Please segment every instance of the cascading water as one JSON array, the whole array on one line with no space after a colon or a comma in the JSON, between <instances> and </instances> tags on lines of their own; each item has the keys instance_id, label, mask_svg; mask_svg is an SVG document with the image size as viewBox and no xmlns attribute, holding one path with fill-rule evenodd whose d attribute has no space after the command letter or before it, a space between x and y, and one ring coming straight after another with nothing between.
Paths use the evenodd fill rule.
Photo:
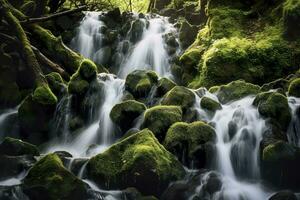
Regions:
<instances>
[{"instance_id":1,"label":"cascading water","mask_svg":"<svg viewBox=\"0 0 300 200\"><path fill-rule=\"evenodd\" d=\"M291 122L289 126L287 134L289 142L294 145L300 147L300 98L290 97L288 97L289 107L291 108L292 118Z\"/></svg>"},{"instance_id":2,"label":"cascading water","mask_svg":"<svg viewBox=\"0 0 300 200\"><path fill-rule=\"evenodd\" d=\"M195 194L191 197L199 196L204 198L204 186L209 180L211 173L215 173L219 174L222 184L221 190L206 198L217 200L221 199L230 200L248 200L267 199L270 193L264 191L259 183L260 179L259 156L259 146L263 132L267 129L264 119L261 118L256 108L251 105L255 97L246 97L240 100L223 105L221 110L218 110L213 117L209 118L210 114L203 114L207 112L201 108L197 108L200 115L204 116L204 120L207 120L209 123L214 124L217 137L215 148L216 159L211 168L217 172L209 172L202 176L200 186L196 188ZM213 97L217 101L217 97L207 92L206 92L205 96ZM196 96L198 106L200 98Z\"/></svg>"},{"instance_id":3,"label":"cascading water","mask_svg":"<svg viewBox=\"0 0 300 200\"><path fill-rule=\"evenodd\" d=\"M129 73L137 69L153 70L157 72L159 76L166 77L170 77L171 75L169 63L168 58L169 57L166 49L164 40L163 36L169 33L175 33L176 31L172 24L168 23L167 18L159 17L155 18L150 18L147 22L144 18L140 20L144 23L144 30L141 41L140 41L134 46L126 57L125 60L121 66L118 74L121 78L125 78ZM147 23L149 24L147 28Z\"/></svg>"}]
</instances>

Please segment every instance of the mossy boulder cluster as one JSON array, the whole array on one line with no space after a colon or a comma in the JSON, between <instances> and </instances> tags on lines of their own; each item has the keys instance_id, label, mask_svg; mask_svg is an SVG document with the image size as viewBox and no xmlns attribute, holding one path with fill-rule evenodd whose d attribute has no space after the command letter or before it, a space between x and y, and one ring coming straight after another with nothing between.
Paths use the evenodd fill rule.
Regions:
<instances>
[{"instance_id":1,"label":"mossy boulder cluster","mask_svg":"<svg viewBox=\"0 0 300 200\"><path fill-rule=\"evenodd\" d=\"M183 178L185 172L181 165L172 154L169 153L158 141L150 130L145 129L116 143L103 153L91 158L87 165L88 175L89 178L97 183L102 187L109 189L117 189L129 187L135 187L144 194L152 194L159 196L168 185L171 182Z\"/></svg>"},{"instance_id":2,"label":"mossy boulder cluster","mask_svg":"<svg viewBox=\"0 0 300 200\"><path fill-rule=\"evenodd\" d=\"M179 122L175 123L169 128L163 143L167 150L168 150L172 153L177 156L179 160L185 164L194 168L204 168L208 166L211 156L213 156L208 153L211 153L210 144L211 146L215 142L216 136L214 129L209 125L201 121L197 121L189 124L184 122Z\"/></svg>"}]
</instances>

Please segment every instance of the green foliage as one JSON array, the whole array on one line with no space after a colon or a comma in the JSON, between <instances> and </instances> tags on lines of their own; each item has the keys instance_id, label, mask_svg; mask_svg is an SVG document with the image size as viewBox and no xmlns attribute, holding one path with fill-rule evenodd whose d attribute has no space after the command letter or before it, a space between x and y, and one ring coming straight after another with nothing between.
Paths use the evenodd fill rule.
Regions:
<instances>
[{"instance_id":1,"label":"green foliage","mask_svg":"<svg viewBox=\"0 0 300 200\"><path fill-rule=\"evenodd\" d=\"M128 137L112 145L107 151L92 158L88 161L87 169L89 178L105 188L112 189L123 189L129 187L134 187L144 194L152 194L159 196L163 190L167 187L170 182L182 178L185 172L180 164L171 153L168 152L157 140L151 131L145 129Z\"/></svg>"}]
</instances>

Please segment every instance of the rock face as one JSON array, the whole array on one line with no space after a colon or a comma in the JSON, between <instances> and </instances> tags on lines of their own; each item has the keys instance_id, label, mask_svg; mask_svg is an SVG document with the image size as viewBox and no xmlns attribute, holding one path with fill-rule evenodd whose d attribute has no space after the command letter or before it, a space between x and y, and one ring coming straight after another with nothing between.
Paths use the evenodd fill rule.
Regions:
<instances>
[{"instance_id":1,"label":"rock face","mask_svg":"<svg viewBox=\"0 0 300 200\"><path fill-rule=\"evenodd\" d=\"M300 166L300 149L282 141L278 141L274 143L269 145L263 149L262 158L262 174L264 178L274 185L284 188L295 188L299 189L299 185L300 177L298 170Z\"/></svg>"},{"instance_id":2,"label":"rock face","mask_svg":"<svg viewBox=\"0 0 300 200\"><path fill-rule=\"evenodd\" d=\"M61 199L82 199L86 198L86 185L79 179L66 169L64 167L59 157L55 154L48 154L36 163L29 171L23 182L24 182L24 192L32 199L39 199L42 195L44 199L54 200Z\"/></svg>"},{"instance_id":3,"label":"rock face","mask_svg":"<svg viewBox=\"0 0 300 200\"><path fill-rule=\"evenodd\" d=\"M39 152L36 146L33 145L26 142L24 142L20 140L8 137L6 137L0 145L0 155L16 156L27 155L38 156L39 154Z\"/></svg>"},{"instance_id":4,"label":"rock face","mask_svg":"<svg viewBox=\"0 0 300 200\"><path fill-rule=\"evenodd\" d=\"M152 88L157 82L158 81L158 77L156 73L153 71L135 70L126 77L125 88L136 98L142 98L147 96Z\"/></svg>"},{"instance_id":5,"label":"rock face","mask_svg":"<svg viewBox=\"0 0 300 200\"><path fill-rule=\"evenodd\" d=\"M167 131L170 126L176 122L182 121L182 109L178 106L156 106L146 110L146 111L144 115L144 120L142 126L142 127L150 129L154 134L159 141L163 141L164 138Z\"/></svg>"},{"instance_id":6,"label":"rock face","mask_svg":"<svg viewBox=\"0 0 300 200\"><path fill-rule=\"evenodd\" d=\"M210 126L203 122L199 121L188 124L183 122L178 122L172 125L169 129L167 133L163 144L166 148L168 150L172 153L177 156L179 160L191 167L196 168L202 168L206 167L210 159L209 150L209 145L213 143L216 139L216 135L214 129Z\"/></svg>"},{"instance_id":7,"label":"rock face","mask_svg":"<svg viewBox=\"0 0 300 200\"><path fill-rule=\"evenodd\" d=\"M131 128L134 124L133 125L134 120L138 117L146 110L146 106L143 104L137 101L133 100L129 100L125 101L115 105L112 109L110 113L110 116L113 122L117 124L121 129L124 132Z\"/></svg>"},{"instance_id":8,"label":"rock face","mask_svg":"<svg viewBox=\"0 0 300 200\"><path fill-rule=\"evenodd\" d=\"M161 145L159 143L151 131L147 129L145 129L116 143L103 153L91 158L87 165L88 177L100 185L101 187L109 189L123 189L129 187L136 187L143 195L154 194L159 197L162 192L168 185L171 182L182 178L185 173L181 165L172 154L171 154Z\"/></svg>"}]
</instances>

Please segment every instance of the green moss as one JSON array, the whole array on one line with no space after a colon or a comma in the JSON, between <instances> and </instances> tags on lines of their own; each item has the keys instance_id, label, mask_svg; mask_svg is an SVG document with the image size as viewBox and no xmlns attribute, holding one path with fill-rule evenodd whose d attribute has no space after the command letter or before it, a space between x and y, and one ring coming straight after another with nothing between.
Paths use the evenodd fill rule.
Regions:
<instances>
[{"instance_id":1,"label":"green moss","mask_svg":"<svg viewBox=\"0 0 300 200\"><path fill-rule=\"evenodd\" d=\"M163 140L168 129L173 123L178 122L182 120L182 109L178 106L156 106L146 110L146 111L144 115L144 120L142 126L142 127L150 129L160 141L164 141Z\"/></svg>"},{"instance_id":2,"label":"green moss","mask_svg":"<svg viewBox=\"0 0 300 200\"><path fill-rule=\"evenodd\" d=\"M293 159L295 155L296 151L296 150L294 147L283 141L278 141L274 143L269 145L263 149L263 161L269 162L273 162L287 160Z\"/></svg>"},{"instance_id":3,"label":"green moss","mask_svg":"<svg viewBox=\"0 0 300 200\"><path fill-rule=\"evenodd\" d=\"M218 8L210 9L208 10L209 22L208 20L209 31L210 37L213 39L220 39L226 37L239 37L244 35L242 26L243 26L246 14L246 13L239 9L233 9L230 7L216 7Z\"/></svg>"},{"instance_id":4,"label":"green moss","mask_svg":"<svg viewBox=\"0 0 300 200\"><path fill-rule=\"evenodd\" d=\"M91 61L87 59L84 59L80 65L79 72L83 78L87 80L94 79L96 77L97 73L97 66Z\"/></svg>"},{"instance_id":5,"label":"green moss","mask_svg":"<svg viewBox=\"0 0 300 200\"><path fill-rule=\"evenodd\" d=\"M80 73L76 73L74 74L73 74L68 85L68 92L72 94L84 95L87 91L89 86L89 82L85 80L83 80L79 74Z\"/></svg>"},{"instance_id":6,"label":"green moss","mask_svg":"<svg viewBox=\"0 0 300 200\"><path fill-rule=\"evenodd\" d=\"M183 122L178 122L172 125L167 132L166 137L163 143L167 150L176 155L180 160L186 164L191 165L194 161L194 165L197 161L197 167L205 167L206 163L205 162L206 152L207 154L205 145L206 143L215 142L216 136L214 129L206 123L199 121L188 124ZM196 152L200 149L198 148L203 149L204 154L199 157ZM187 155L187 158L185 158L185 151Z\"/></svg>"},{"instance_id":7,"label":"green moss","mask_svg":"<svg viewBox=\"0 0 300 200\"><path fill-rule=\"evenodd\" d=\"M125 131L126 131L132 127L135 119L139 116L146 110L146 106L143 104L137 101L133 100L128 100L115 105L112 109L110 113L110 117L114 123L118 124L124 132Z\"/></svg>"},{"instance_id":8,"label":"green moss","mask_svg":"<svg viewBox=\"0 0 300 200\"><path fill-rule=\"evenodd\" d=\"M40 195L45 196L49 196L50 200L67 199L71 199L75 198L77 199L84 198L85 194L85 184L79 179L66 169L64 167L59 157L55 154L48 154L36 163L29 171L23 182L24 182L24 186L27 191L33 190L33 192L35 188L44 188L44 192L46 192L46 194L41 193Z\"/></svg>"},{"instance_id":9,"label":"green moss","mask_svg":"<svg viewBox=\"0 0 300 200\"><path fill-rule=\"evenodd\" d=\"M194 93L187 88L186 88L182 86L176 86L165 95L164 96L161 102L162 105L172 105L181 106L183 110L186 110L192 106L195 102L195 97Z\"/></svg>"},{"instance_id":10,"label":"green moss","mask_svg":"<svg viewBox=\"0 0 300 200\"><path fill-rule=\"evenodd\" d=\"M181 63L187 71L192 71L196 69L197 69L198 64L200 61L203 51L201 49L197 48L192 48L185 51L185 53L180 57L180 61Z\"/></svg>"},{"instance_id":11,"label":"green moss","mask_svg":"<svg viewBox=\"0 0 300 200\"><path fill-rule=\"evenodd\" d=\"M223 109L222 108L221 104L214 100L208 97L204 96L205 97L202 97L200 104L202 108L206 109L210 111L215 112L217 110Z\"/></svg>"},{"instance_id":12,"label":"green moss","mask_svg":"<svg viewBox=\"0 0 300 200\"><path fill-rule=\"evenodd\" d=\"M47 74L45 77L51 90L53 91L56 96L58 96L62 95L63 92L66 91L66 86L62 78L59 73L55 72L50 72L52 73Z\"/></svg>"},{"instance_id":13,"label":"green moss","mask_svg":"<svg viewBox=\"0 0 300 200\"><path fill-rule=\"evenodd\" d=\"M53 93L49 87L48 85L44 85L37 87L34 91L33 95L33 99L34 101L39 103L43 105L55 105L57 102L57 98Z\"/></svg>"},{"instance_id":14,"label":"green moss","mask_svg":"<svg viewBox=\"0 0 300 200\"><path fill-rule=\"evenodd\" d=\"M286 131L290 122L291 118L291 114L287 99L285 96L277 92L266 92L258 94L254 100L253 104L258 107L258 110L260 114L268 118L270 118L279 124L280 124L282 130Z\"/></svg>"},{"instance_id":15,"label":"green moss","mask_svg":"<svg viewBox=\"0 0 300 200\"><path fill-rule=\"evenodd\" d=\"M157 87L157 90L156 91L158 96L161 96L165 94L169 91L176 86L176 83L175 83L171 80L167 78L163 77L164 78L159 79Z\"/></svg>"},{"instance_id":16,"label":"green moss","mask_svg":"<svg viewBox=\"0 0 300 200\"><path fill-rule=\"evenodd\" d=\"M0 145L0 154L3 155L13 156L28 155L38 156L39 154L37 147L29 143L25 142L21 140L8 137L6 137Z\"/></svg>"},{"instance_id":17,"label":"green moss","mask_svg":"<svg viewBox=\"0 0 300 200\"><path fill-rule=\"evenodd\" d=\"M298 78L294 80L290 83L288 90L288 95L291 96L300 97L300 78Z\"/></svg>"},{"instance_id":18,"label":"green moss","mask_svg":"<svg viewBox=\"0 0 300 200\"><path fill-rule=\"evenodd\" d=\"M171 182L182 178L184 174L183 168L173 155L168 152L157 140L154 136L152 132L147 129L145 129L120 141L111 146L107 151L90 159L87 166L88 175L90 179L107 189L122 189L130 187L136 187L142 194L147 195L151 194L157 196L161 194L168 185Z\"/></svg>"},{"instance_id":19,"label":"green moss","mask_svg":"<svg viewBox=\"0 0 300 200\"><path fill-rule=\"evenodd\" d=\"M125 87L129 92L133 94L133 96L137 98L146 97L152 88L156 83L157 85L158 77L156 73L152 71L136 70L135 70L126 77Z\"/></svg>"},{"instance_id":20,"label":"green moss","mask_svg":"<svg viewBox=\"0 0 300 200\"><path fill-rule=\"evenodd\" d=\"M254 85L250 83L245 82L245 81L238 80L230 83L229 84L220 86L217 92L217 96L219 100L222 104L228 103L228 102L240 99L250 95L255 95L260 92L260 87L256 85Z\"/></svg>"},{"instance_id":21,"label":"green moss","mask_svg":"<svg viewBox=\"0 0 300 200\"><path fill-rule=\"evenodd\" d=\"M298 22L299 22L300 18L300 2L297 0L286 0L283 6L283 18L285 30L285 36L286 38L291 40L295 40L299 39L300 30L300 26Z\"/></svg>"}]
</instances>

